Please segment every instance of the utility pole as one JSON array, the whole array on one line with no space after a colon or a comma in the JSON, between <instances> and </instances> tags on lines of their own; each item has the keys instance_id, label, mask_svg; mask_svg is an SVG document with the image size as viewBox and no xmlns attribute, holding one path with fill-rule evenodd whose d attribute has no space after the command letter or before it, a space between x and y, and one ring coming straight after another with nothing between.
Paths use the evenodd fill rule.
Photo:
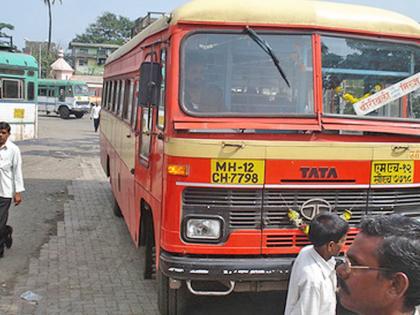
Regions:
<instances>
[{"instance_id":1,"label":"utility pole","mask_svg":"<svg viewBox=\"0 0 420 315\"><path fill-rule=\"evenodd\" d=\"M42 64L41 66L42 60L42 43L43 45L42 41L40 44L39 42L39 78L42 78Z\"/></svg>"}]
</instances>

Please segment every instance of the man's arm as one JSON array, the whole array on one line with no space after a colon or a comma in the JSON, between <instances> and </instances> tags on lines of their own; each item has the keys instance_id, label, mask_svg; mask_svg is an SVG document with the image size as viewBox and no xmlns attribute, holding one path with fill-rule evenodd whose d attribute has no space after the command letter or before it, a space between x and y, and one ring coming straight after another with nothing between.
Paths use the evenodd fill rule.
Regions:
<instances>
[{"instance_id":1,"label":"man's arm","mask_svg":"<svg viewBox=\"0 0 420 315\"><path fill-rule=\"evenodd\" d=\"M16 151L13 158L13 175L15 192L14 199L15 205L19 205L20 204L22 200L21 193L25 190L24 185L22 171L22 163L21 154L19 148L16 147Z\"/></svg>"}]
</instances>

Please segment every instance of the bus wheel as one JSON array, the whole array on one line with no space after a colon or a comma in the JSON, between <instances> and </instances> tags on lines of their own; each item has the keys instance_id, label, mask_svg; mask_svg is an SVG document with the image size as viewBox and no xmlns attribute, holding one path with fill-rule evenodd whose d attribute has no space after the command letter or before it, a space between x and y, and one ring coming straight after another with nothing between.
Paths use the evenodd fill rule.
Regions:
<instances>
[{"instance_id":1,"label":"bus wheel","mask_svg":"<svg viewBox=\"0 0 420 315\"><path fill-rule=\"evenodd\" d=\"M158 286L158 307L161 315L182 315L186 314L187 308L186 309L187 303L188 292L184 281L179 289L171 289L169 286L169 278L160 271L159 270L157 274Z\"/></svg>"},{"instance_id":2,"label":"bus wheel","mask_svg":"<svg viewBox=\"0 0 420 315\"><path fill-rule=\"evenodd\" d=\"M68 108L64 106L63 106L59 108L59 112L60 118L64 119L68 119L70 115L70 112Z\"/></svg>"},{"instance_id":3,"label":"bus wheel","mask_svg":"<svg viewBox=\"0 0 420 315\"><path fill-rule=\"evenodd\" d=\"M114 196L113 200L114 198L113 212L116 217L120 217L120 218L122 217L122 213L117 201Z\"/></svg>"},{"instance_id":4,"label":"bus wheel","mask_svg":"<svg viewBox=\"0 0 420 315\"><path fill-rule=\"evenodd\" d=\"M154 232L152 215L150 211L143 211L144 217L144 221L143 227L145 228L144 239L145 252L144 262L143 279L152 279L152 277L155 272L156 254L155 247Z\"/></svg>"},{"instance_id":5,"label":"bus wheel","mask_svg":"<svg viewBox=\"0 0 420 315\"><path fill-rule=\"evenodd\" d=\"M75 117L78 119L82 118L84 115L84 113L75 113Z\"/></svg>"}]
</instances>

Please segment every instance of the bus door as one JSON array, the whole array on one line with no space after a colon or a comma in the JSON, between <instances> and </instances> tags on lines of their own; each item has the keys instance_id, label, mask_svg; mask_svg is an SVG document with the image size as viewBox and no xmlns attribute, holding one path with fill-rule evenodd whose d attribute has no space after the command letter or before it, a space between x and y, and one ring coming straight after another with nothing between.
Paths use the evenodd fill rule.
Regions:
<instances>
[{"instance_id":1,"label":"bus door","mask_svg":"<svg viewBox=\"0 0 420 315\"><path fill-rule=\"evenodd\" d=\"M46 105L46 110L49 112L55 112L56 109L57 97L56 98L57 93L56 89L58 89L54 86L47 86L46 88L46 92L47 94L45 103Z\"/></svg>"},{"instance_id":2,"label":"bus door","mask_svg":"<svg viewBox=\"0 0 420 315\"><path fill-rule=\"evenodd\" d=\"M139 104L138 111L138 120L136 138L137 148L135 166L135 176L136 182L138 182L145 192L149 192L151 187L151 179L153 175L152 170L152 165L151 152L153 137L153 106L148 106L145 104ZM150 52L145 59L145 61L152 61L152 55Z\"/></svg>"},{"instance_id":3,"label":"bus door","mask_svg":"<svg viewBox=\"0 0 420 315\"><path fill-rule=\"evenodd\" d=\"M163 163L164 138L165 120L165 108L166 72L167 48L161 48L159 59L160 60L162 80L161 81L159 102L153 106L154 129L152 134L154 138L152 145L153 162L152 167L152 171L154 175L152 179L151 187L152 193L158 201L162 201L162 195Z\"/></svg>"},{"instance_id":4,"label":"bus door","mask_svg":"<svg viewBox=\"0 0 420 315\"><path fill-rule=\"evenodd\" d=\"M160 88L160 98L151 106L142 106L138 108L140 112L139 119L138 142L138 152L136 162L136 177L145 190L150 191L156 199L161 200L162 196L162 179L163 157L163 134L165 118L165 106L164 102L165 98L165 84L163 79ZM162 77L164 77L166 58L166 49L162 49L160 53L149 54L149 58L145 61L152 61L152 57L154 62L160 61L162 68Z\"/></svg>"},{"instance_id":5,"label":"bus door","mask_svg":"<svg viewBox=\"0 0 420 315\"><path fill-rule=\"evenodd\" d=\"M59 86L58 89L58 103L63 103L65 102L66 94L66 87L65 85L63 86Z\"/></svg>"}]
</instances>

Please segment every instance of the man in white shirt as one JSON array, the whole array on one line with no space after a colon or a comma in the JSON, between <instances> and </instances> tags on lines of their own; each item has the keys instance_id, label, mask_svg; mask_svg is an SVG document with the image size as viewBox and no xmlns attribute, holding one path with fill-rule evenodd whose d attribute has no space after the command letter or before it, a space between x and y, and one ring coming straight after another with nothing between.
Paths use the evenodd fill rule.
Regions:
<instances>
[{"instance_id":1,"label":"man in white shirt","mask_svg":"<svg viewBox=\"0 0 420 315\"><path fill-rule=\"evenodd\" d=\"M101 106L97 103L92 107L90 115L90 119L93 119L94 121L94 129L96 133L99 127L100 122L100 118Z\"/></svg>"},{"instance_id":2,"label":"man in white shirt","mask_svg":"<svg viewBox=\"0 0 420 315\"><path fill-rule=\"evenodd\" d=\"M22 162L20 151L16 145L8 139L10 135L10 125L6 122L0 122L0 259L4 254L4 247L10 248L12 244L12 228L7 225L8 213L12 200L12 198L16 206L20 204L22 200L21 192L23 192L24 188L21 164Z\"/></svg>"},{"instance_id":3,"label":"man in white shirt","mask_svg":"<svg viewBox=\"0 0 420 315\"><path fill-rule=\"evenodd\" d=\"M312 245L308 245L302 249L294 262L290 279L285 312L284 315L336 315L336 289L337 279L335 269L336 262L333 256L338 255L345 242L346 236L349 226L347 222L335 214L329 213L323 213L316 216L310 224L309 233L309 239Z\"/></svg>"}]
</instances>

